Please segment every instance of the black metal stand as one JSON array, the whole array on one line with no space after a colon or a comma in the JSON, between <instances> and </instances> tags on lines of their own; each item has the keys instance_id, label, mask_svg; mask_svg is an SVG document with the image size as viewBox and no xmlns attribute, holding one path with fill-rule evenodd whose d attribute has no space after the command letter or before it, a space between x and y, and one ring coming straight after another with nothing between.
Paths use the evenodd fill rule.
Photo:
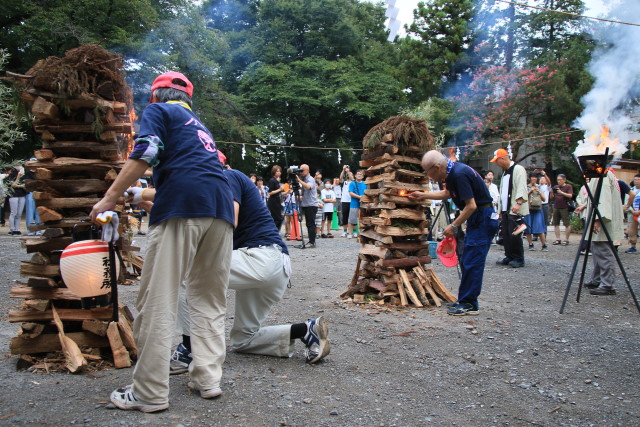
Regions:
<instances>
[{"instance_id":1,"label":"black metal stand","mask_svg":"<svg viewBox=\"0 0 640 427\"><path fill-rule=\"evenodd\" d=\"M301 199L302 199L301 193L301 189L299 190L294 190L295 193L296 203L299 209L299 213L298 217L300 234L301 244L299 245L294 245L295 248L302 249L306 249L306 244L304 238L303 228L302 213Z\"/></svg>"},{"instance_id":2,"label":"black metal stand","mask_svg":"<svg viewBox=\"0 0 640 427\"><path fill-rule=\"evenodd\" d=\"M116 256L116 249L115 245L111 242L109 242L109 255L110 277L111 290L112 312L112 319L115 323L119 321L119 303L118 298L117 279Z\"/></svg>"},{"instance_id":3,"label":"black metal stand","mask_svg":"<svg viewBox=\"0 0 640 427\"><path fill-rule=\"evenodd\" d=\"M584 259L579 282L576 302L580 302L580 297L590 251L595 224L595 220L599 220L601 224L601 229L605 234L607 241L620 269L637 308L640 314L640 305L632 288L625 270L614 245L608 230L604 225L604 222L598 208L603 184L606 177L606 168L603 172L597 179L599 179L596 189L595 196L591 191L585 180L585 186L591 205L587 217L587 226L584 230L576 254L572 269L559 313L563 313L580 257L580 248L586 237L586 245ZM580 165L574 155L574 160L580 169Z\"/></svg>"}]
</instances>

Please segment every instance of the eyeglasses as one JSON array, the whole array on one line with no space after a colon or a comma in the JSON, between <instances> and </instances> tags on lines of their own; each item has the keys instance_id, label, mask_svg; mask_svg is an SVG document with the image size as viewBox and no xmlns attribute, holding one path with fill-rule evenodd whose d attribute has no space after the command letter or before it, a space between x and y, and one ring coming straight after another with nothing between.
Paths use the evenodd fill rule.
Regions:
<instances>
[{"instance_id":1,"label":"eyeglasses","mask_svg":"<svg viewBox=\"0 0 640 427\"><path fill-rule=\"evenodd\" d=\"M436 163L435 163L429 167L425 172L425 173L428 177L431 170L432 169L438 164Z\"/></svg>"}]
</instances>

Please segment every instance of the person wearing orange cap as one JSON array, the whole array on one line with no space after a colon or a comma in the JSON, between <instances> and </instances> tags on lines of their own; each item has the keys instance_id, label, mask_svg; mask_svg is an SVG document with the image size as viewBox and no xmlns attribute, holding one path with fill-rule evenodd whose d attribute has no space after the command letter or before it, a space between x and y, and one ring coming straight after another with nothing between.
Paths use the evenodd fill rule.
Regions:
<instances>
[{"instance_id":1,"label":"person wearing orange cap","mask_svg":"<svg viewBox=\"0 0 640 427\"><path fill-rule=\"evenodd\" d=\"M458 301L449 305L447 314L458 316L479 314L478 298L481 292L486 259L493 237L497 230L497 215L492 204L492 198L482 177L469 166L448 159L440 152L433 150L423 155L422 166L429 178L437 182L445 181L446 188L440 191L428 192L415 191L407 196L413 200L446 200L451 198L462 211L456 219L443 230L444 237L460 238L464 235L462 254L458 257L462 274L458 294ZM451 255L443 263L448 266L455 265L455 261ZM466 236L461 229L465 221L467 225Z\"/></svg>"},{"instance_id":2,"label":"person wearing orange cap","mask_svg":"<svg viewBox=\"0 0 640 427\"><path fill-rule=\"evenodd\" d=\"M501 227L503 234L505 257L495 263L499 265L508 265L514 268L519 268L525 266L523 241L521 234L527 227L522 218L529 213L528 202L527 173L524 167L512 161L507 150L498 148L490 162L496 163L504 172L501 182L499 206L501 214Z\"/></svg>"},{"instance_id":3,"label":"person wearing orange cap","mask_svg":"<svg viewBox=\"0 0 640 427\"><path fill-rule=\"evenodd\" d=\"M118 198L151 166L156 190L154 203L151 212L148 237L149 246L146 254L136 306L139 312L134 324L134 335L138 351L138 360L133 373L133 384L111 392L111 401L120 409L153 412L164 410L169 407L169 357L175 330L179 286L184 278L188 283L186 294L190 312L194 362L191 367L189 387L207 399L221 395L220 383L225 355L224 325L227 286L232 252L234 216L233 195L219 159L218 149L211 134L192 110L193 85L182 73L170 72L158 76L153 83L150 103L141 114L139 131L133 149L123 168L103 198L94 206L90 215L93 221L102 212L114 209Z\"/></svg>"}]
</instances>

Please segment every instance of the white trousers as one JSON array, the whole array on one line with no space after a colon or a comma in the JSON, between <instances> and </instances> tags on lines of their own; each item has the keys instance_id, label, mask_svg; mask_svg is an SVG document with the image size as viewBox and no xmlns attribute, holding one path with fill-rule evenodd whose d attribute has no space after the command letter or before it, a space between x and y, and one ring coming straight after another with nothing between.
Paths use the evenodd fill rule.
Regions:
<instances>
[{"instance_id":1,"label":"white trousers","mask_svg":"<svg viewBox=\"0 0 640 427\"><path fill-rule=\"evenodd\" d=\"M191 341L195 356L189 368L191 379L200 390L219 387L225 355L224 324L226 308L226 295L232 248L232 225L225 221L213 218L173 218L151 227L148 236L149 246L145 258L136 306L139 313L134 322L134 334L138 350L138 360L133 373L133 391L137 397L146 402L156 404L167 403L169 394L169 365L175 328L180 284L183 278L188 278L185 295L191 320Z\"/></svg>"},{"instance_id":2,"label":"white trousers","mask_svg":"<svg viewBox=\"0 0 640 427\"><path fill-rule=\"evenodd\" d=\"M9 221L10 231L19 231L21 218L25 205L25 197L9 197L10 212Z\"/></svg>"},{"instance_id":3,"label":"white trousers","mask_svg":"<svg viewBox=\"0 0 640 427\"><path fill-rule=\"evenodd\" d=\"M230 334L230 343L232 351L281 357L292 357L294 350L294 341L290 337L291 325L262 326L274 304L281 300L288 284L290 275L289 256L282 253L277 246L266 246L255 248L241 248L233 251L229 281L229 288L236 291L234 322ZM191 336L188 304L183 296L188 284L183 282L181 286L180 299L180 309L178 315L178 333Z\"/></svg>"}]
</instances>

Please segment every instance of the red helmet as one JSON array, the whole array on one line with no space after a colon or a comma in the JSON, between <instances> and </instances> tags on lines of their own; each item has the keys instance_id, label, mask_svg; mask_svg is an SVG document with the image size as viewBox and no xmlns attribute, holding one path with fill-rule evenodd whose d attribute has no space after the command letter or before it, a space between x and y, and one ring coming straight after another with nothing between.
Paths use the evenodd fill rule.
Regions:
<instances>
[{"instance_id":1,"label":"red helmet","mask_svg":"<svg viewBox=\"0 0 640 427\"><path fill-rule=\"evenodd\" d=\"M151 88L152 96L154 91L159 88L171 88L179 90L185 92L191 98L193 94L193 84L181 73L172 71L159 75L154 81ZM185 84L179 84L180 82ZM151 103L151 97L150 100Z\"/></svg>"}]
</instances>

